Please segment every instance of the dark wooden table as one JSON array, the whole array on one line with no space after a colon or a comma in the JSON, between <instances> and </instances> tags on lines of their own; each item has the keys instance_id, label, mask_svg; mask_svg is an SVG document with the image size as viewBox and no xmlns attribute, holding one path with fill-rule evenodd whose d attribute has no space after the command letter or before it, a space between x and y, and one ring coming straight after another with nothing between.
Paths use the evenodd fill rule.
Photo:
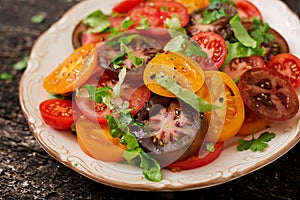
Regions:
<instances>
[{"instance_id":1,"label":"dark wooden table","mask_svg":"<svg viewBox=\"0 0 300 200\"><path fill-rule=\"evenodd\" d=\"M35 41L49 26L60 18L66 10L78 2L74 0L0 0L0 73L7 72L13 75L13 80L0 81L0 195L0 199L124 199L140 199L144 198L155 199L258 199L300 199L300 144L298 144L286 154L274 162L250 174L224 184L204 189L181 192L145 192L131 191L114 188L95 182L77 173L55 160L44 151L36 141L32 134L22 113L19 103L18 94L19 82L23 71L14 70L13 64L29 55ZM45 20L39 24L30 23L31 16L43 11L46 15ZM293 11L300 15L300 1L292 0L284 0Z\"/></svg>"}]
</instances>

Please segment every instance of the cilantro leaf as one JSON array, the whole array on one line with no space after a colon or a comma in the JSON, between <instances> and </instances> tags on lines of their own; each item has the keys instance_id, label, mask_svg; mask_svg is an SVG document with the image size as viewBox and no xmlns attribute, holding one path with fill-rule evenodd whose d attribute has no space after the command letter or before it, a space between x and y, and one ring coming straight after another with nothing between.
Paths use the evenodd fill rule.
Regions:
<instances>
[{"instance_id":1,"label":"cilantro leaf","mask_svg":"<svg viewBox=\"0 0 300 200\"><path fill-rule=\"evenodd\" d=\"M268 33L271 29L269 25L261 20L256 18L255 17L253 21L252 19L253 25L253 29L250 33L250 34L258 43L259 44L264 43L268 43L275 39L275 36L269 33Z\"/></svg>"},{"instance_id":2,"label":"cilantro leaf","mask_svg":"<svg viewBox=\"0 0 300 200\"><path fill-rule=\"evenodd\" d=\"M26 68L27 66L27 65L29 58L30 57L26 56L22 59L24 60L19 61L13 65L13 68L16 70L22 70Z\"/></svg>"},{"instance_id":3,"label":"cilantro leaf","mask_svg":"<svg viewBox=\"0 0 300 200\"><path fill-rule=\"evenodd\" d=\"M131 26L135 24L135 20L131 20L130 17L127 17L122 21L121 25L124 29L125 27L125 30L128 30Z\"/></svg>"},{"instance_id":4,"label":"cilantro leaf","mask_svg":"<svg viewBox=\"0 0 300 200\"><path fill-rule=\"evenodd\" d=\"M213 22L217 21L217 20L227 16L227 14L224 9L220 9L222 10L215 10L209 11L211 10L205 10L203 13L203 18L200 19L200 23L205 24L211 24Z\"/></svg>"},{"instance_id":5,"label":"cilantro leaf","mask_svg":"<svg viewBox=\"0 0 300 200\"><path fill-rule=\"evenodd\" d=\"M83 19L83 23L91 27L88 31L90 33L98 33L102 32L108 28L109 28L111 24L108 17L101 11L100 10L96 10L96 11L90 14L86 17Z\"/></svg>"},{"instance_id":6,"label":"cilantro leaf","mask_svg":"<svg viewBox=\"0 0 300 200\"><path fill-rule=\"evenodd\" d=\"M259 151L263 152L262 151L268 146L267 142L271 141L275 136L275 133L271 132L265 132L263 133L257 138L254 137L254 131L252 134L252 139L250 140L244 140L242 139L238 140L238 143L237 150L240 151L248 150L249 149L254 152Z\"/></svg>"}]
</instances>

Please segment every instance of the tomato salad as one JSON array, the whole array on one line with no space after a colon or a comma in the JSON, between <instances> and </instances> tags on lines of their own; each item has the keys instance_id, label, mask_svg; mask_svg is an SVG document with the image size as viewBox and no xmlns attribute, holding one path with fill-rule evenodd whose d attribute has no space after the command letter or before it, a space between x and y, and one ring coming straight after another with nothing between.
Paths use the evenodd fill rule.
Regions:
<instances>
[{"instance_id":1,"label":"tomato salad","mask_svg":"<svg viewBox=\"0 0 300 200\"><path fill-rule=\"evenodd\" d=\"M123 0L113 8L110 15L104 14L101 10L97 10L85 17L76 28L73 36L74 52L45 78L43 85L46 90L58 98L41 101L40 111L45 123L58 130L73 130L76 134L79 145L86 154L98 160L109 162L122 162L141 167L145 178L154 181L162 180L161 168L169 169L175 172L197 168L214 161L221 154L224 143L236 135L250 135L263 130L273 122L289 120L297 114L299 107L299 100L295 89L300 85L300 60L289 52L288 44L282 36L264 21L260 12L251 2L239 0L213 0L191 5L190 1L180 0L173 1L141 0L135 1ZM239 146L238 150L250 148ZM240 145L247 144L239 140Z\"/></svg>"}]
</instances>

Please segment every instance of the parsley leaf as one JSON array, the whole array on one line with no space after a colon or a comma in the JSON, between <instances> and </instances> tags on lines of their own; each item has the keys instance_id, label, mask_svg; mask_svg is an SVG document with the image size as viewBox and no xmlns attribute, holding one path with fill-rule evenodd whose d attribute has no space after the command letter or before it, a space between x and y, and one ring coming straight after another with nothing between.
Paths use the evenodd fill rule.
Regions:
<instances>
[{"instance_id":1,"label":"parsley leaf","mask_svg":"<svg viewBox=\"0 0 300 200\"><path fill-rule=\"evenodd\" d=\"M205 10L203 13L203 18L201 18L200 23L205 24L211 24L213 22L217 21L217 20L227 16L227 14L224 9L220 9L222 10L215 10L209 11L211 10Z\"/></svg>"},{"instance_id":2,"label":"parsley leaf","mask_svg":"<svg viewBox=\"0 0 300 200\"><path fill-rule=\"evenodd\" d=\"M31 22L35 24L39 24L43 22L46 16L46 13L42 12L40 13L39 13L31 17Z\"/></svg>"},{"instance_id":3,"label":"parsley leaf","mask_svg":"<svg viewBox=\"0 0 300 200\"><path fill-rule=\"evenodd\" d=\"M256 19L252 20L253 24L253 29L250 33L250 34L258 43L259 44L264 43L268 43L275 39L275 36L269 33L268 33L271 29L269 25L268 24L263 22L262 20L254 18Z\"/></svg>"},{"instance_id":4,"label":"parsley leaf","mask_svg":"<svg viewBox=\"0 0 300 200\"><path fill-rule=\"evenodd\" d=\"M263 133L257 138L254 137L254 131L252 134L252 139L250 140L244 140L242 139L238 140L238 143L237 150L240 151L248 150L249 149L254 152L259 151L263 152L262 151L268 146L267 142L271 141L275 136L275 133L271 132L265 132Z\"/></svg>"},{"instance_id":5,"label":"parsley leaf","mask_svg":"<svg viewBox=\"0 0 300 200\"><path fill-rule=\"evenodd\" d=\"M13 75L12 75L7 72L4 72L0 74L0 80L12 80L13 79Z\"/></svg>"},{"instance_id":6,"label":"parsley leaf","mask_svg":"<svg viewBox=\"0 0 300 200\"><path fill-rule=\"evenodd\" d=\"M90 14L86 17L83 19L83 23L91 27L88 31L88 33L98 33L102 32L108 28L109 28L111 24L108 17L101 11L100 10L96 10L96 11Z\"/></svg>"},{"instance_id":7,"label":"parsley leaf","mask_svg":"<svg viewBox=\"0 0 300 200\"><path fill-rule=\"evenodd\" d=\"M27 66L27 65L29 58L28 56L25 56L22 61L20 61L14 64L13 67L15 70L22 70L26 68Z\"/></svg>"}]
</instances>

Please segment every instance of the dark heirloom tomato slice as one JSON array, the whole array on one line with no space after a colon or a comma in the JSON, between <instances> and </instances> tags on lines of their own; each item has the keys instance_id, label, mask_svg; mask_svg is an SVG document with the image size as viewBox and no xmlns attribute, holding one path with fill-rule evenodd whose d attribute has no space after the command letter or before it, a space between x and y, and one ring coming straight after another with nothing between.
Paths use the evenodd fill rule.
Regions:
<instances>
[{"instance_id":1,"label":"dark heirloom tomato slice","mask_svg":"<svg viewBox=\"0 0 300 200\"><path fill-rule=\"evenodd\" d=\"M205 71L210 70L216 70L221 67L225 60L226 56L226 45L225 41L221 35L211 32L200 32L196 34L191 38L191 42L195 42L199 44L203 51L206 52L207 56L206 58L198 56L196 57L191 57L195 60L196 60Z\"/></svg>"},{"instance_id":2,"label":"dark heirloom tomato slice","mask_svg":"<svg viewBox=\"0 0 300 200\"><path fill-rule=\"evenodd\" d=\"M265 67L265 63L262 57L260 56L254 55L254 56L238 58L233 59L231 62L222 68L222 71L226 73L228 75L234 80L238 80L241 75L247 70L253 68L261 67Z\"/></svg>"},{"instance_id":3,"label":"dark heirloom tomato slice","mask_svg":"<svg viewBox=\"0 0 300 200\"><path fill-rule=\"evenodd\" d=\"M83 114L90 120L94 122L98 122L101 124L107 124L106 114L112 114L112 111L104 104L91 101L87 93L86 89L82 87L78 89L75 99L76 103ZM151 94L150 89L149 91L145 85L135 85L127 83L123 83L121 87L120 95L120 99L118 99L118 103L122 104L125 101L129 102L129 107L133 110L130 112L133 116L140 110L149 99ZM114 78L106 71L101 75L99 75L99 79L95 78L95 76L91 77L92 81L87 80L89 84L98 84L98 87L103 87L107 86L114 87L118 80Z\"/></svg>"},{"instance_id":4,"label":"dark heirloom tomato slice","mask_svg":"<svg viewBox=\"0 0 300 200\"><path fill-rule=\"evenodd\" d=\"M150 100L135 117L136 121L143 123L145 126L134 126L130 127L131 131L138 139L141 145L150 156L154 158L160 163L161 167L167 166L177 160L185 159L198 153L206 133L207 127L207 122L202 115L189 106L179 101L175 98L170 98L158 96L154 96Z\"/></svg>"},{"instance_id":5,"label":"dark heirloom tomato slice","mask_svg":"<svg viewBox=\"0 0 300 200\"><path fill-rule=\"evenodd\" d=\"M191 157L184 160L175 162L166 167L168 169L169 169L174 172L178 172L184 170L188 170L197 168L208 164L217 159L221 153L223 148L223 142L219 142L215 144L213 152L209 152L203 157L197 155L191 156Z\"/></svg>"},{"instance_id":6,"label":"dark heirloom tomato slice","mask_svg":"<svg viewBox=\"0 0 300 200\"><path fill-rule=\"evenodd\" d=\"M300 85L300 60L295 56L289 53L281 53L283 54L279 54L273 57L267 62L267 66L268 68L272 68L278 71L285 76L288 77L293 86L296 88Z\"/></svg>"},{"instance_id":7,"label":"dark heirloom tomato slice","mask_svg":"<svg viewBox=\"0 0 300 200\"><path fill-rule=\"evenodd\" d=\"M241 19L245 18L246 19L250 19L255 17L261 19L262 19L262 16L258 8L252 3L247 0L232 0L235 2L238 13Z\"/></svg>"},{"instance_id":8,"label":"dark heirloom tomato slice","mask_svg":"<svg viewBox=\"0 0 300 200\"><path fill-rule=\"evenodd\" d=\"M158 1L156 2L147 2L138 6L135 7L128 12L127 16L128 16L133 20L135 20L135 25L139 25L143 17L147 18L150 24L150 27L164 27L164 21L168 18L172 18L173 14L177 15L180 21L182 27L183 27L188 24L189 20L189 16L187 8L183 5L181 3L169 1Z\"/></svg>"},{"instance_id":9,"label":"dark heirloom tomato slice","mask_svg":"<svg viewBox=\"0 0 300 200\"><path fill-rule=\"evenodd\" d=\"M288 79L285 76L273 69L265 68L254 68L246 71L241 77L238 85L243 99L246 106L251 109L254 113L263 118L269 121L282 121L290 119L296 115L298 111L299 107L299 102L298 97L295 90Z\"/></svg>"},{"instance_id":10,"label":"dark heirloom tomato slice","mask_svg":"<svg viewBox=\"0 0 300 200\"><path fill-rule=\"evenodd\" d=\"M50 126L56 129L61 130L66 130L70 129L72 124L74 123L75 119L79 117L79 112L73 110L72 102L71 100L55 99L48 99L40 103L39 108L42 117L45 123Z\"/></svg>"}]
</instances>

